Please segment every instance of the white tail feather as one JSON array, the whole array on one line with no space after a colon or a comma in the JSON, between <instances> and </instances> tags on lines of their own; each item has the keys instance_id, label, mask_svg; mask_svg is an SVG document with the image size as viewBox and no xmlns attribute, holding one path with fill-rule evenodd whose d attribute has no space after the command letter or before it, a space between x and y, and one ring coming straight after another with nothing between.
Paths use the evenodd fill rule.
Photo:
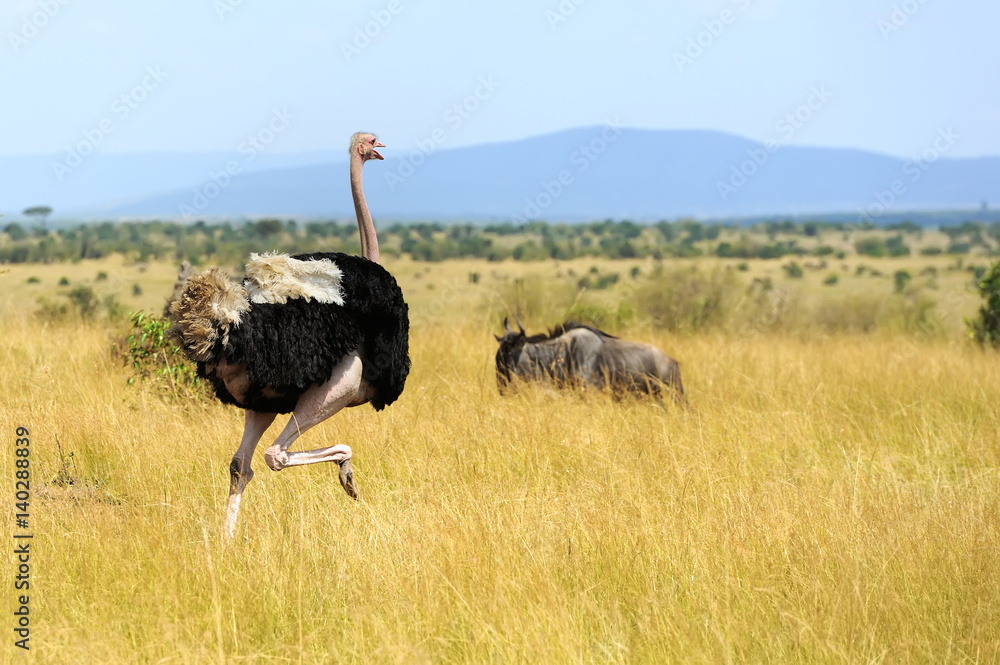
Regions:
<instances>
[{"instance_id":1,"label":"white tail feather","mask_svg":"<svg viewBox=\"0 0 1000 665\"><path fill-rule=\"evenodd\" d=\"M343 305L342 272L334 262L328 259L312 260L297 260L285 254L258 254L252 253L246 267L246 278L245 287L250 303L262 303L283 304L290 299L303 299L339 305Z\"/></svg>"}]
</instances>

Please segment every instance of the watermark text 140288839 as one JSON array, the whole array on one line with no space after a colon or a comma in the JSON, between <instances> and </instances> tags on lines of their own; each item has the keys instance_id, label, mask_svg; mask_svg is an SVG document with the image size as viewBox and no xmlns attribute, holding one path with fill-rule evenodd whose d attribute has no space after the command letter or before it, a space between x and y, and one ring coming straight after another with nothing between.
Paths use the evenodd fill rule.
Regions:
<instances>
[{"instance_id":1,"label":"watermark text 140288839","mask_svg":"<svg viewBox=\"0 0 1000 665\"><path fill-rule=\"evenodd\" d=\"M14 646L29 650L30 628L29 592L30 588L30 546L32 535L29 531L30 479L30 432L26 427L20 426L15 429L15 512L14 551L15 571L14 588L17 594L14 615L15 624L13 629L16 636Z\"/></svg>"}]
</instances>

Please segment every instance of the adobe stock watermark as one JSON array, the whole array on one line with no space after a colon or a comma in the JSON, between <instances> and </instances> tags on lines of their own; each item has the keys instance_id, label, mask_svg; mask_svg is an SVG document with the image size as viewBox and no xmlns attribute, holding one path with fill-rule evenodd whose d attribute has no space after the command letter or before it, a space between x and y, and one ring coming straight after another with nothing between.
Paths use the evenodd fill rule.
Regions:
<instances>
[{"instance_id":1,"label":"adobe stock watermark","mask_svg":"<svg viewBox=\"0 0 1000 665\"><path fill-rule=\"evenodd\" d=\"M728 8L724 9L714 18L705 20L702 24L704 29L688 39L684 50L673 52L673 59L679 73L683 73L686 67L691 65L713 46L716 42L736 20L739 14L750 7L752 0L732 0L738 11Z\"/></svg>"},{"instance_id":2,"label":"adobe stock watermark","mask_svg":"<svg viewBox=\"0 0 1000 665\"><path fill-rule=\"evenodd\" d=\"M236 152L243 156L242 160L233 159L229 161L218 171L210 171L207 180L195 188L190 202L180 204L178 210L181 216L187 219L204 212L208 207L232 182L233 178L242 172L244 165L249 164L275 140L277 136L286 130L296 117L283 108L273 110L271 117L257 132L248 135L236 148Z\"/></svg>"},{"instance_id":3,"label":"adobe stock watermark","mask_svg":"<svg viewBox=\"0 0 1000 665\"><path fill-rule=\"evenodd\" d=\"M453 104L443 113L442 119L446 126L435 127L425 138L416 140L417 147L400 160L396 169L384 172L384 177L390 191L393 191L408 178L426 161L427 157L433 153L451 137L475 113L480 109L482 103L490 99L501 85L490 75L480 76L474 90L460 101Z\"/></svg>"},{"instance_id":4,"label":"adobe stock watermark","mask_svg":"<svg viewBox=\"0 0 1000 665\"><path fill-rule=\"evenodd\" d=\"M778 120L774 128L779 139L767 138L761 146L747 149L748 158L737 165L732 165L728 181L717 180L716 187L722 201L726 202L765 166L771 157L820 111L834 95L824 84L810 88L810 93L804 102Z\"/></svg>"},{"instance_id":5,"label":"adobe stock watermark","mask_svg":"<svg viewBox=\"0 0 1000 665\"><path fill-rule=\"evenodd\" d=\"M404 10L400 0L389 0L385 8L371 12L372 19L363 25L355 28L351 43L341 42L340 47L342 53L348 63L365 49L390 25L394 18Z\"/></svg>"},{"instance_id":6,"label":"adobe stock watermark","mask_svg":"<svg viewBox=\"0 0 1000 665\"><path fill-rule=\"evenodd\" d=\"M904 177L894 179L886 188L873 192L873 201L864 208L858 210L858 224L875 224L876 220L886 214L897 201L906 194L910 186L918 182L923 176L961 137L950 126L938 130L931 145L918 155L913 156L904 163L901 170Z\"/></svg>"},{"instance_id":7,"label":"adobe stock watermark","mask_svg":"<svg viewBox=\"0 0 1000 665\"><path fill-rule=\"evenodd\" d=\"M213 7L220 22L226 19L227 15L235 11L243 2L243 0L213 0Z\"/></svg>"},{"instance_id":8,"label":"adobe stock watermark","mask_svg":"<svg viewBox=\"0 0 1000 665\"><path fill-rule=\"evenodd\" d=\"M576 176L584 172L607 151L610 146L619 138L623 130L619 118L606 122L600 134L572 152L569 157L569 162L576 169L564 169L559 171L551 181L540 182L541 191L532 197L524 198L525 205L521 214L511 215L511 221L519 225L539 218L575 181Z\"/></svg>"},{"instance_id":9,"label":"adobe stock watermark","mask_svg":"<svg viewBox=\"0 0 1000 665\"><path fill-rule=\"evenodd\" d=\"M555 9L546 10L545 17L552 31L556 31L561 24L565 22L574 15L579 7L586 3L587 0L562 0Z\"/></svg>"},{"instance_id":10,"label":"adobe stock watermark","mask_svg":"<svg viewBox=\"0 0 1000 665\"><path fill-rule=\"evenodd\" d=\"M140 82L114 100L110 107L111 116L103 117L95 126L82 131L83 139L66 148L66 156L60 161L53 161L51 165L56 178L60 182L82 164L86 157L93 153L117 127L116 121L124 121L148 98L151 92L158 88L169 75L158 66L145 68L146 74Z\"/></svg>"},{"instance_id":11,"label":"adobe stock watermark","mask_svg":"<svg viewBox=\"0 0 1000 665\"><path fill-rule=\"evenodd\" d=\"M890 35L902 29L920 10L929 0L904 0L904 2L893 5L891 14L886 18L879 19L877 26L884 40L888 40Z\"/></svg>"},{"instance_id":12,"label":"adobe stock watermark","mask_svg":"<svg viewBox=\"0 0 1000 665\"><path fill-rule=\"evenodd\" d=\"M70 0L37 0L38 9L27 16L23 17L19 30L8 33L8 41L15 54L31 40L39 34Z\"/></svg>"}]
</instances>

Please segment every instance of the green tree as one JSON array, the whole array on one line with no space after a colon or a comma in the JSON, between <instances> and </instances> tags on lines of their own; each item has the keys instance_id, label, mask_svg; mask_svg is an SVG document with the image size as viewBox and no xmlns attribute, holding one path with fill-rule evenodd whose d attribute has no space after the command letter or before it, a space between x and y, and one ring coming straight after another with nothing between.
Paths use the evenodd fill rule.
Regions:
<instances>
[{"instance_id":1,"label":"green tree","mask_svg":"<svg viewBox=\"0 0 1000 665\"><path fill-rule=\"evenodd\" d=\"M258 220L254 225L254 231L260 238L267 238L279 234L285 229L285 225L280 220L272 218Z\"/></svg>"},{"instance_id":2,"label":"green tree","mask_svg":"<svg viewBox=\"0 0 1000 665\"><path fill-rule=\"evenodd\" d=\"M26 231L17 223L10 223L5 226L4 231L6 233L10 236L11 240L16 242L24 239L27 235Z\"/></svg>"},{"instance_id":3,"label":"green tree","mask_svg":"<svg viewBox=\"0 0 1000 665\"><path fill-rule=\"evenodd\" d=\"M1000 260L992 265L988 272L979 280L978 289L985 302L980 308L977 318L965 321L974 340L984 347L1000 348Z\"/></svg>"},{"instance_id":4,"label":"green tree","mask_svg":"<svg viewBox=\"0 0 1000 665\"><path fill-rule=\"evenodd\" d=\"M898 235L886 239L885 244L886 251L888 252L889 256L895 257L906 256L910 255L911 251L910 249L903 240L902 235Z\"/></svg>"}]
</instances>

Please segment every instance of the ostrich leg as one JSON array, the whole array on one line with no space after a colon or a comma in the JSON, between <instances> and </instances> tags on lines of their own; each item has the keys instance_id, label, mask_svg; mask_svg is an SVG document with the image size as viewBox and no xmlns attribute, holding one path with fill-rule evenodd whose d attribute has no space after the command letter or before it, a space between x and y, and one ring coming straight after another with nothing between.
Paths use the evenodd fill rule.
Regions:
<instances>
[{"instance_id":1,"label":"ostrich leg","mask_svg":"<svg viewBox=\"0 0 1000 665\"><path fill-rule=\"evenodd\" d=\"M272 470L278 471L285 467L325 462L337 462L340 467L339 480L348 495L356 499L357 494L350 462L352 455L351 448L345 444L307 451L287 451L292 443L304 432L313 426L327 419L346 407L366 403L370 397L362 381L362 362L357 353L350 353L335 367L329 379L321 385L312 387L302 394L288 423L272 445L265 452L265 461Z\"/></svg>"},{"instance_id":2,"label":"ostrich leg","mask_svg":"<svg viewBox=\"0 0 1000 665\"><path fill-rule=\"evenodd\" d=\"M243 490L253 477L251 466L252 456L261 437L277 415L273 413L263 413L247 410L244 431L240 446L233 458L230 466L231 486L225 521L225 530L227 538L231 539L233 536Z\"/></svg>"}]
</instances>

